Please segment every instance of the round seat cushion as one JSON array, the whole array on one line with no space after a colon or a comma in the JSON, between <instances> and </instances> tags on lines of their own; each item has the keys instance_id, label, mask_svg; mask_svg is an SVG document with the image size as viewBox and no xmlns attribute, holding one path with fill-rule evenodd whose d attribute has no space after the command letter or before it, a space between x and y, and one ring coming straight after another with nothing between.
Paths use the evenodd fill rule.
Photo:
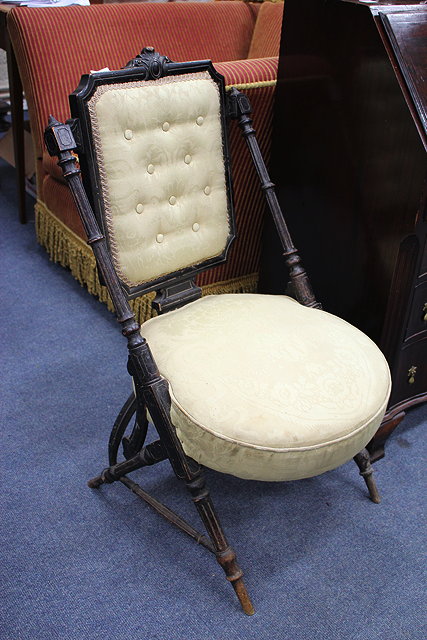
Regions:
<instances>
[{"instance_id":1,"label":"round seat cushion","mask_svg":"<svg viewBox=\"0 0 427 640\"><path fill-rule=\"evenodd\" d=\"M182 308L150 320L143 325L141 333L147 340L161 373L168 380L172 402L171 418L186 453L205 466L243 478L272 481L292 480L316 475L341 465L365 447L378 428L385 412L391 388L389 368L381 351L365 334L339 318L320 310L305 307L287 296L247 294L231 294L204 297Z\"/></svg>"}]
</instances>

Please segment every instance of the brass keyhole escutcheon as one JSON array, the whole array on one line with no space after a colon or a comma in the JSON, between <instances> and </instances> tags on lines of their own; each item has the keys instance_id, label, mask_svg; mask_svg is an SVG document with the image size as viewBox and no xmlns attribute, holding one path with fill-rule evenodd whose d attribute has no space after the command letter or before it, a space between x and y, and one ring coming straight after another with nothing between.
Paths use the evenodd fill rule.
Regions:
<instances>
[{"instance_id":1,"label":"brass keyhole escutcheon","mask_svg":"<svg viewBox=\"0 0 427 640\"><path fill-rule=\"evenodd\" d=\"M413 384L415 381L415 375L417 371L417 367L415 366L411 366L408 371L408 382L409 384Z\"/></svg>"},{"instance_id":2,"label":"brass keyhole escutcheon","mask_svg":"<svg viewBox=\"0 0 427 640\"><path fill-rule=\"evenodd\" d=\"M423 321L426 322L427 322L427 301L423 306Z\"/></svg>"}]
</instances>

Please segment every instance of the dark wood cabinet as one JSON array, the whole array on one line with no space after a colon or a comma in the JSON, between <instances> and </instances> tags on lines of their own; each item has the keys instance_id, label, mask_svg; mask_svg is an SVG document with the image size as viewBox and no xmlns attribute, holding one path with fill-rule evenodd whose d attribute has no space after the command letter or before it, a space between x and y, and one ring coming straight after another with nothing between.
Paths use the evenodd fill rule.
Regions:
<instances>
[{"instance_id":1,"label":"dark wood cabinet","mask_svg":"<svg viewBox=\"0 0 427 640\"><path fill-rule=\"evenodd\" d=\"M385 353L392 371L393 389L387 414L370 447L373 458L381 456L385 440L411 405L427 400L427 219L426 196L427 158L427 5L423 3L365 2L354 0L286 0L285 5L273 136L272 175L296 245L300 251L316 292L325 309L346 319L366 332ZM266 227L260 289L266 292L283 292L281 257L272 229Z\"/></svg>"}]
</instances>

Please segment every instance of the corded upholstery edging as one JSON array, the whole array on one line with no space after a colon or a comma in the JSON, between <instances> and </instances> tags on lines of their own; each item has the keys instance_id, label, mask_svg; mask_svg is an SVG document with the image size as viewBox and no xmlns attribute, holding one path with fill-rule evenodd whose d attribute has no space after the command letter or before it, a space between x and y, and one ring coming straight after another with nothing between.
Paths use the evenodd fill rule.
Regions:
<instances>
[{"instance_id":1,"label":"corded upholstery edging","mask_svg":"<svg viewBox=\"0 0 427 640\"><path fill-rule=\"evenodd\" d=\"M388 386L381 405L379 409L364 422L357 425L353 430L346 434L330 440L312 445L289 447L276 447L260 445L233 438L208 427L197 420L189 413L177 399L174 394L172 386L169 380L168 381L170 395L177 411L181 412L181 414L202 431L214 437L228 442L234 445L260 451L267 451L279 453L310 451L327 447L348 440L364 430L368 425L376 420L380 423L379 416L384 416L390 394L391 388L391 377L389 378Z\"/></svg>"},{"instance_id":2,"label":"corded upholstery edging","mask_svg":"<svg viewBox=\"0 0 427 640\"><path fill-rule=\"evenodd\" d=\"M251 82L245 83L241 83L226 85L225 88L227 91L232 89L233 87L239 90L255 89L259 88L263 88L272 86L276 86L278 80L271 80L267 81Z\"/></svg>"}]
</instances>

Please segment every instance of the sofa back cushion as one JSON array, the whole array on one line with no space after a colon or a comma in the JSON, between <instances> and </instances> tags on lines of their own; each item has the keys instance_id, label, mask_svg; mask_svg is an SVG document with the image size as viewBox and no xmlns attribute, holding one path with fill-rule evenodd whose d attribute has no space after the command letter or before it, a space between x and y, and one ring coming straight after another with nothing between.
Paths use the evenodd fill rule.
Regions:
<instances>
[{"instance_id":1,"label":"sofa back cushion","mask_svg":"<svg viewBox=\"0 0 427 640\"><path fill-rule=\"evenodd\" d=\"M145 46L150 46L175 61L210 59L214 61L226 61L247 58L254 25L254 13L242 2L204 3L186 2L182 3L131 3L104 5L33 8L17 7L9 14L8 25L28 104L37 157L41 157L43 132L50 112L62 121L69 117L68 95L77 87L82 74L106 67L113 69L121 68Z\"/></svg>"},{"instance_id":2,"label":"sofa back cushion","mask_svg":"<svg viewBox=\"0 0 427 640\"><path fill-rule=\"evenodd\" d=\"M247 58L275 57L279 55L284 2L275 2L265 1L260 7L257 18L248 55Z\"/></svg>"}]
</instances>

